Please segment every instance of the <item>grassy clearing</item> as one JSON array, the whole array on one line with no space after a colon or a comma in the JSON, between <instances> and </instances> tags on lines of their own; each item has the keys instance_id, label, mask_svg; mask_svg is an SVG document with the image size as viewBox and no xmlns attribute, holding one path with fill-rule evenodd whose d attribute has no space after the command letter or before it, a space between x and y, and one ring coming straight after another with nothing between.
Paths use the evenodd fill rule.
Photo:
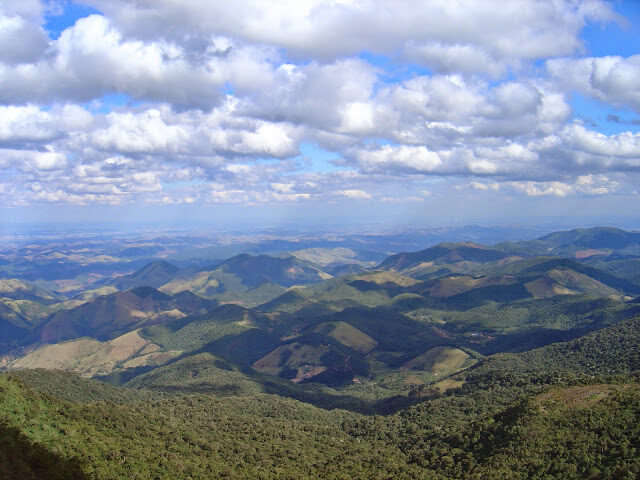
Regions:
<instances>
[{"instance_id":1,"label":"grassy clearing","mask_svg":"<svg viewBox=\"0 0 640 480\"><path fill-rule=\"evenodd\" d=\"M334 328L327 334L331 337L346 346L361 353L365 354L376 348L379 343L372 338L356 328L344 322L339 321L337 322L332 322L319 325L314 331L319 331L328 325Z\"/></svg>"},{"instance_id":2,"label":"grassy clearing","mask_svg":"<svg viewBox=\"0 0 640 480\"><path fill-rule=\"evenodd\" d=\"M595 384L597 385L574 386L563 388L556 388L549 391L536 397L535 403L540 406L544 412L544 405L550 402L560 404L568 408L584 408L589 407L609 397L618 392L626 390L632 387L639 389L638 385L623 384L625 385L607 384Z\"/></svg>"}]
</instances>

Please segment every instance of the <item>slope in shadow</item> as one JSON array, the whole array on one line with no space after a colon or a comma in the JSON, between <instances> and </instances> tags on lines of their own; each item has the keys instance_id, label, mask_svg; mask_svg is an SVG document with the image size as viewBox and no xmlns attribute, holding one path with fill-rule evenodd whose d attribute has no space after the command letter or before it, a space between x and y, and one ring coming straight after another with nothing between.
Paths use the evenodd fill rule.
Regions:
<instances>
[{"instance_id":1,"label":"slope in shadow","mask_svg":"<svg viewBox=\"0 0 640 480\"><path fill-rule=\"evenodd\" d=\"M0 480L12 480L16 479L27 480L84 480L89 478L82 470L78 459L67 459L52 452L41 445L30 441L17 429L0 423Z\"/></svg>"}]
</instances>

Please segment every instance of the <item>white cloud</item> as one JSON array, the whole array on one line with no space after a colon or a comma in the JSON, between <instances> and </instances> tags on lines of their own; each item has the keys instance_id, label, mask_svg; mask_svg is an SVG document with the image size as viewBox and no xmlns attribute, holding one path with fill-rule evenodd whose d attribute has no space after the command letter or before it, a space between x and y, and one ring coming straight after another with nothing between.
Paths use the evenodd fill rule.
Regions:
<instances>
[{"instance_id":1,"label":"white cloud","mask_svg":"<svg viewBox=\"0 0 640 480\"><path fill-rule=\"evenodd\" d=\"M34 61L43 55L48 45L48 37L40 26L29 22L22 17L17 15L11 16L3 14L0 9L0 61L11 64L24 63Z\"/></svg>"},{"instance_id":2,"label":"white cloud","mask_svg":"<svg viewBox=\"0 0 640 480\"><path fill-rule=\"evenodd\" d=\"M53 41L43 32L45 5L35 0L9 0L0 4L0 170L0 202L69 202L234 203L338 201L345 198L403 202L439 198L450 184L466 193L532 196L609 195L631 190L640 173L640 134L629 131L610 135L571 119L570 92L575 90L613 105L640 108L640 56L572 58L583 50L581 30L587 22L616 20L609 3L596 0L572 1L503 0L499 9L489 2L463 1L302 0L298 2L242 0L231 5L201 0L140 2L124 0L90 1L104 13L80 19ZM111 105L107 94L121 94L122 104ZM324 152L306 154L308 144ZM533 63L545 59L546 70Z\"/></svg>"},{"instance_id":3,"label":"white cloud","mask_svg":"<svg viewBox=\"0 0 640 480\"><path fill-rule=\"evenodd\" d=\"M79 106L73 105L56 106L46 111L34 105L26 106L0 106L0 143L16 144L22 142L41 142L50 141L65 135L70 130L76 130L88 127L92 120L91 114Z\"/></svg>"},{"instance_id":4,"label":"white cloud","mask_svg":"<svg viewBox=\"0 0 640 480\"><path fill-rule=\"evenodd\" d=\"M509 185L516 190L524 193L528 196L551 196L564 197L575 192L570 185L559 181L545 182L537 182L527 181L525 182L510 182Z\"/></svg>"},{"instance_id":5,"label":"white cloud","mask_svg":"<svg viewBox=\"0 0 640 480\"><path fill-rule=\"evenodd\" d=\"M556 82L568 89L572 89L617 106L628 106L640 113L640 55L635 55L627 58L616 56L593 57L578 59L568 58L547 60L547 69Z\"/></svg>"},{"instance_id":6,"label":"white cloud","mask_svg":"<svg viewBox=\"0 0 640 480\"><path fill-rule=\"evenodd\" d=\"M65 100L87 101L108 93L118 92L140 99L166 101L179 105L211 105L221 96L224 85L231 82L239 89L264 86L272 76L272 66L266 59L270 53L261 48L243 47L218 49L213 38L208 41L208 49L193 60L184 47L164 40L148 42L127 38L103 15L91 15L77 21L75 25L65 30L51 46L51 54L31 64L17 65L0 64L0 102L11 102Z\"/></svg>"},{"instance_id":7,"label":"white cloud","mask_svg":"<svg viewBox=\"0 0 640 480\"><path fill-rule=\"evenodd\" d=\"M572 146L577 150L590 154L607 157L612 161L612 157L622 157L625 159L640 159L640 133L623 132L609 136L592 130L587 129L581 125L575 124L567 127L562 131L562 136L568 146Z\"/></svg>"},{"instance_id":8,"label":"white cloud","mask_svg":"<svg viewBox=\"0 0 640 480\"><path fill-rule=\"evenodd\" d=\"M432 172L443 163L437 153L430 151L425 146L409 146L403 145L399 146L385 145L375 149L364 149L352 151L352 155L364 171L392 171L396 170L415 173L419 173Z\"/></svg>"},{"instance_id":9,"label":"white cloud","mask_svg":"<svg viewBox=\"0 0 640 480\"><path fill-rule=\"evenodd\" d=\"M106 117L110 124L108 128L96 131L91 135L91 139L98 148L109 151L116 151L125 153L148 152L176 153L182 140L187 140L188 132L182 126L168 125L163 121L161 112L156 109L151 109L136 115L129 113L111 113Z\"/></svg>"},{"instance_id":10,"label":"white cloud","mask_svg":"<svg viewBox=\"0 0 640 480\"><path fill-rule=\"evenodd\" d=\"M592 196L598 196L613 193L619 188L619 182L610 179L603 175L586 175L577 177L574 181L568 182L553 181L545 182L519 181L507 182L507 185L517 191L521 191L528 196L549 196L564 197L570 195L580 194Z\"/></svg>"},{"instance_id":11,"label":"white cloud","mask_svg":"<svg viewBox=\"0 0 640 480\"><path fill-rule=\"evenodd\" d=\"M546 2L531 0L501 0L499 9L489 2L466 0L452 4L449 0L398 0L391 3L383 0L343 0L328 2L321 0L303 0L295 2L284 0L243 0L229 4L199 0L184 2L160 0L142 5L132 0L93 0L93 4L113 18L129 34L147 38L168 37L174 40L184 38L196 32L202 36L214 32L256 43L276 45L297 56L335 58L357 54L363 50L390 54L407 49L413 51L440 45L449 50L457 45L473 45L501 59L528 59L571 54L581 48L580 32L586 21L609 21L615 18L610 5L604 1L590 0L577 3L569 0ZM441 63L444 55L423 55L425 62ZM486 66L475 62L480 71L486 71ZM474 65L467 57L463 62L468 66ZM467 52L458 56L469 57Z\"/></svg>"},{"instance_id":12,"label":"white cloud","mask_svg":"<svg viewBox=\"0 0 640 480\"><path fill-rule=\"evenodd\" d=\"M420 44L408 42L405 55L409 60L428 65L437 72L452 73L462 73L466 74L482 72L488 74L493 77L497 77L504 73L506 65L495 58L481 47L471 44L444 44L440 42L427 42Z\"/></svg>"},{"instance_id":13,"label":"white cloud","mask_svg":"<svg viewBox=\"0 0 640 480\"><path fill-rule=\"evenodd\" d=\"M339 192L342 195L349 198L356 199L370 199L372 198L370 194L365 191L357 189L350 189L348 190L343 190Z\"/></svg>"}]
</instances>

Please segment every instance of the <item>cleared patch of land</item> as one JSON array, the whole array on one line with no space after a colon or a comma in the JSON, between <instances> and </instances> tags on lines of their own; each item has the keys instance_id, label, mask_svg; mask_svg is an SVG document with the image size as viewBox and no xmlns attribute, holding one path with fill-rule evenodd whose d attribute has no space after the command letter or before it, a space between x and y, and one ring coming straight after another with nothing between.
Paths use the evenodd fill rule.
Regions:
<instances>
[{"instance_id":1,"label":"cleared patch of land","mask_svg":"<svg viewBox=\"0 0 640 480\"><path fill-rule=\"evenodd\" d=\"M365 354L377 347L378 342L361 331L347 323L340 321L336 322L330 322L322 324L316 327L315 331L322 331L330 328L328 335L344 345L361 353Z\"/></svg>"},{"instance_id":2,"label":"cleared patch of land","mask_svg":"<svg viewBox=\"0 0 640 480\"><path fill-rule=\"evenodd\" d=\"M471 363L475 363L471 357L465 352L457 348L443 346L435 347L405 363L404 368L412 370L418 370L431 372L440 375L448 374L463 368Z\"/></svg>"},{"instance_id":3,"label":"cleared patch of land","mask_svg":"<svg viewBox=\"0 0 640 480\"><path fill-rule=\"evenodd\" d=\"M43 346L14 362L11 366L17 369L31 368L60 369L76 371L84 376L105 375L122 368L149 365L157 365L165 363L175 356L180 352L159 352L160 347L139 335L139 331L133 331L106 342L102 342L88 338L84 338Z\"/></svg>"},{"instance_id":4,"label":"cleared patch of land","mask_svg":"<svg viewBox=\"0 0 640 480\"><path fill-rule=\"evenodd\" d=\"M536 402L544 412L544 404L548 402L557 402L569 408L586 408L599 402L618 392L632 388L639 388L637 386L626 384L595 384L597 385L573 386L565 388L556 388L551 390L536 397Z\"/></svg>"}]
</instances>

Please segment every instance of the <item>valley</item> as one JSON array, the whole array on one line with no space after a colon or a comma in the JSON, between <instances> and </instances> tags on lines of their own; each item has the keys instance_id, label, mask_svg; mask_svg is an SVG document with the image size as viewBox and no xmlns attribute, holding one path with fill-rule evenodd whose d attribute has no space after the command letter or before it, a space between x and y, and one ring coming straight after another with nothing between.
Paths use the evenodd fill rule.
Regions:
<instances>
[{"instance_id":1,"label":"valley","mask_svg":"<svg viewBox=\"0 0 640 480\"><path fill-rule=\"evenodd\" d=\"M182 438L174 440L176 451L195 444L198 454L184 454L194 479L228 470L233 478L251 478L262 470L274 472L276 454L252 443L256 456L233 466L223 449L240 440L249 424L260 424L255 435L271 438L275 428L285 428L308 448L303 459L298 452L287 461L287 471L311 478L320 467L323 479L349 468L353 478L371 478L372 472L410 478L467 478L462 465L468 465L477 476L516 468L507 457L524 448L520 461L525 463L536 447L526 437L516 440L505 433L520 424L542 429L550 442L566 408L572 408L565 429L581 429L582 415L611 414L609 405L624 405L616 415L631 415L638 402L640 283L613 259L640 251L639 235L609 228L556 233L533 241L497 243L491 247L468 241L440 243L417 251L392 254L373 263L364 253L341 247L237 255L217 262L158 259L131 262L132 270L88 284L84 290L53 289L52 285L80 285L82 278L60 276L53 282L45 266L41 277L0 279L1 377L0 404L14 442L35 442L47 446L71 427L56 413L64 401L72 413L74 435L64 437L62 453L51 465L113 479L109 457L67 465L63 460L73 450L104 452L104 444L79 444L78 432L96 428L121 450L139 478L153 478L147 458L109 425L94 423L105 407L115 422L167 432L173 428L166 418L179 419ZM215 420L203 415L213 407L229 413L234 433L208 433L201 429ZM359 466L345 462L340 449L319 449L325 434L343 445ZM164 475L176 468L176 458L161 462ZM22 432L19 425L29 417L38 427ZM160 438L145 437L137 440L149 448ZM475 439L473 444L459 444L456 435ZM40 405L39 421L30 417L35 405ZM322 459L322 467L314 465L308 454ZM278 448L299 449L292 444L277 442ZM14 468L32 469L30 459ZM630 460L626 471L632 472L639 465ZM501 449L488 447L499 436ZM259 409L249 418L242 409ZM374 461L374 450L385 460ZM593 440L582 438L588 450ZM344 460L336 467L334 454ZM114 398L114 405L99 402Z\"/></svg>"}]
</instances>

